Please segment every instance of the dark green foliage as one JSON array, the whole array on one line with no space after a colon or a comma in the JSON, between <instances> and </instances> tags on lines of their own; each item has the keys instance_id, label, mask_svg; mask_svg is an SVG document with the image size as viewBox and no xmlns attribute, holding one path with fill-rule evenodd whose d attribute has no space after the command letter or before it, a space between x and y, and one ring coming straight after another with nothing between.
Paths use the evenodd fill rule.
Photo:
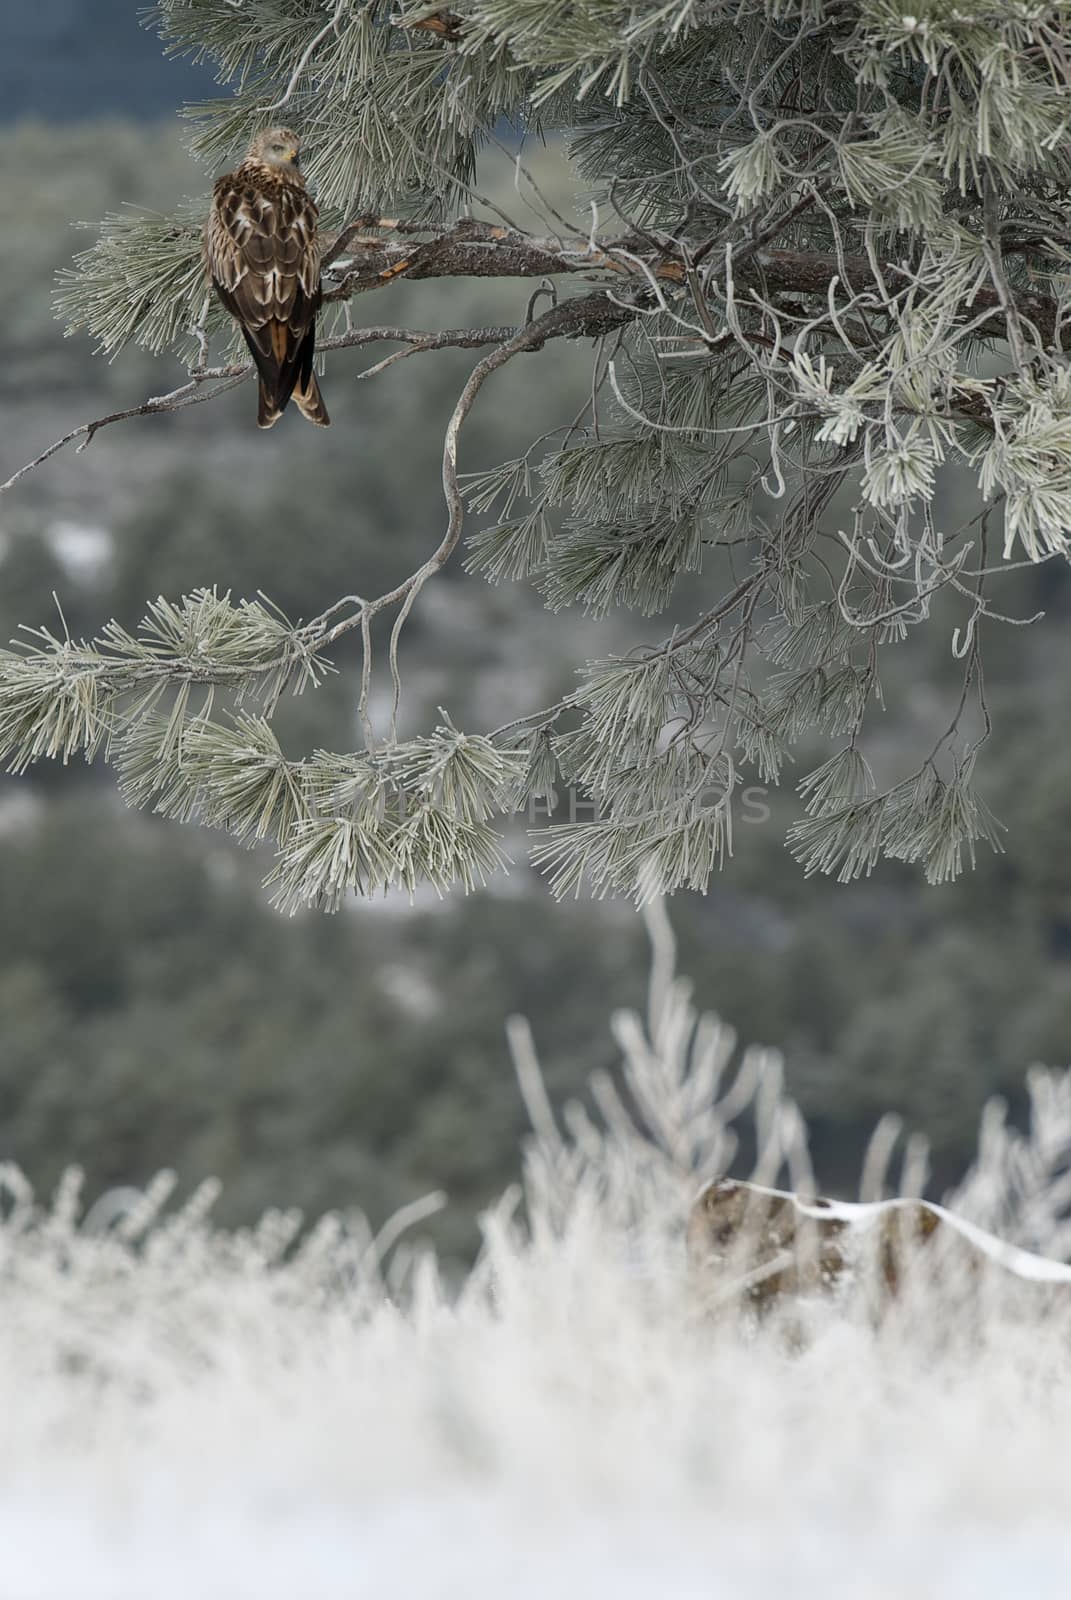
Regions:
<instances>
[{"instance_id":1,"label":"dark green foliage","mask_svg":"<svg viewBox=\"0 0 1071 1600\"><path fill-rule=\"evenodd\" d=\"M595 924L538 901L485 900L398 920L380 908L328 924L315 917L283 922L264 905L241 856L223 843L207 853L200 838L141 823L117 827L115 810L101 797L52 804L38 822L13 822L0 840L0 903L13 910L0 922L0 997L5 1023L0 1062L1 1155L16 1158L34 1181L48 1188L71 1159L85 1163L93 1187L146 1180L160 1166L176 1167L184 1186L210 1174L224 1179L223 1214L248 1220L270 1203L301 1206L310 1214L358 1203L377 1218L432 1187L446 1185L453 1205L442 1237L455 1248L469 1248L473 1212L509 1179L525 1118L504 1047L502 1017L514 1009L536 1020L554 1092L576 1091L607 1054L604 1020L588 1007L588 994L625 1004L642 978L640 931L627 926L595 936Z\"/></svg>"}]
</instances>

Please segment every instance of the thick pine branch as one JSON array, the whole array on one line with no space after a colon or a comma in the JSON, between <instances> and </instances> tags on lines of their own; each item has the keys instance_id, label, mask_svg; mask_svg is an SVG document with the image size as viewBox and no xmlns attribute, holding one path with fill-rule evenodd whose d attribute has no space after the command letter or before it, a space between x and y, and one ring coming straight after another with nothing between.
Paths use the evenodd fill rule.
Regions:
<instances>
[{"instance_id":1,"label":"thick pine branch","mask_svg":"<svg viewBox=\"0 0 1071 1600\"><path fill-rule=\"evenodd\" d=\"M325 291L325 302L337 302L399 280L482 278L528 279L567 275L606 276L627 280L622 288L593 293L567 303L554 325L532 349L554 338L598 338L633 321L640 309L618 295L642 296L652 285L681 286L693 279L702 242L668 238L653 250L650 236L629 235L602 242L530 236L503 226L466 219L425 239L353 238L350 229L337 238L327 253L329 263L348 251L353 257ZM727 273L744 289L823 302L837 285L850 294L886 292L911 282L909 269L889 261L880 267L881 282L869 257L746 245L729 248L721 272L706 272L704 288L716 307ZM84 450L101 428L139 417L172 413L215 398L252 374L250 362L191 369L189 381L164 394L75 427L0 484L3 494L71 442ZM1048 347L1071 348L1071 329L1062 325L1058 301L1034 290L1009 294L1005 288L978 286L960 308L961 320L974 322L977 337L1006 337L1009 316L1028 318ZM428 333L412 329L368 327L320 341L320 353L331 353L379 342L402 342L410 355L446 348L477 348L512 338L518 328L470 328ZM388 227L405 235L404 225L392 221Z\"/></svg>"}]
</instances>

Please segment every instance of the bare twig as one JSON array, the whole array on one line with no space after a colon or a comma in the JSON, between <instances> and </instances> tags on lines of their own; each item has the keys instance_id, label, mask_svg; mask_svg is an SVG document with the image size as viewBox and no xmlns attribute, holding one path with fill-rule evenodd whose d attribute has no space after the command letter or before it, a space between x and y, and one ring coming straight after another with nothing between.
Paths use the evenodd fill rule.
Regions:
<instances>
[{"instance_id":1,"label":"bare twig","mask_svg":"<svg viewBox=\"0 0 1071 1600\"><path fill-rule=\"evenodd\" d=\"M76 427L55 441L38 456L18 470L0 485L0 495L13 487L30 473L76 439L82 439L78 451L86 449L98 431L115 423L138 417L171 413L208 400L242 382L252 369L251 364L222 367L195 373L188 382L164 395L150 398L136 406L112 413ZM209 389L202 386L214 379L224 380Z\"/></svg>"},{"instance_id":2,"label":"bare twig","mask_svg":"<svg viewBox=\"0 0 1071 1600\"><path fill-rule=\"evenodd\" d=\"M442 485L448 513L447 527L437 548L417 570L396 587L371 601L356 601L357 611L326 628L327 619L338 607L307 625L302 636L317 648L326 648L351 630L361 627L365 651L361 713L366 719L371 619L386 609L401 606L390 635L389 658L394 693L390 736L394 737L401 686L397 660L399 637L416 599L426 582L444 567L460 540L465 507L457 474L457 444L460 431L485 380L519 353L540 348L551 338L576 336L587 329L591 315L601 313L603 297L597 294L564 302L517 330L478 363L463 388L446 429L442 462Z\"/></svg>"},{"instance_id":3,"label":"bare twig","mask_svg":"<svg viewBox=\"0 0 1071 1600\"><path fill-rule=\"evenodd\" d=\"M0 484L0 495L7 491L66 446L79 439L84 450L101 429L136 417L166 414L203 402L244 382L253 372L252 363L238 363L197 370L186 383L166 394L79 425L62 436ZM326 353L382 342L399 342L409 347L361 376L368 376L401 356L449 348L475 348L504 342L518 333L516 327L502 326L428 331L387 326L369 326L320 342L319 351ZM613 306L594 304L605 297L589 296L567 303L578 308L571 317L563 318L560 328L543 334L543 340L560 337L597 336L626 320ZM582 304L588 320L579 309Z\"/></svg>"}]
</instances>

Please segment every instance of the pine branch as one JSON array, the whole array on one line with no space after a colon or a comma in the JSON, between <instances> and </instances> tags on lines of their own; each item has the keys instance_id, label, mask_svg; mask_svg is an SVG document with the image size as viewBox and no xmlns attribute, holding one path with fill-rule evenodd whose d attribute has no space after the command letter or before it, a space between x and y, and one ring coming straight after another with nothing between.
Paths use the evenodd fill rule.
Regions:
<instances>
[{"instance_id":1,"label":"pine branch","mask_svg":"<svg viewBox=\"0 0 1071 1600\"><path fill-rule=\"evenodd\" d=\"M603 241L577 238L571 241L524 235L503 226L467 219L412 247L394 239L361 241L360 253L324 296L329 301L345 299L403 275L412 281L443 277L532 277L603 272L677 285L686 283L696 255L709 249L709 241L681 237L665 238L652 253L651 238L633 234ZM877 277L870 257L771 247L760 239L726 240L726 269L741 282L773 293L811 296L824 301L836 279L850 292L877 291L887 278L897 290L913 279L911 272L891 260L882 263ZM993 313L979 328L979 336L1004 337L1008 315L1027 314L1049 342L1057 335L1058 302L1048 295L1020 290L1015 296L1005 283L989 287L979 285L960 309L963 319Z\"/></svg>"},{"instance_id":2,"label":"pine branch","mask_svg":"<svg viewBox=\"0 0 1071 1600\"><path fill-rule=\"evenodd\" d=\"M86 449L100 429L138 417L169 414L213 399L253 376L253 364L244 362L193 370L189 381L166 394L150 398L136 406L108 414L70 430L0 484L0 494L8 491L66 446L79 439L78 451ZM506 326L444 330L434 332L386 326L358 328L320 342L318 348L321 354L362 347L375 343L401 343L407 347L361 376L368 377L400 358L451 348L473 349L507 342L526 331L522 328ZM553 320L526 349L536 349L555 338L596 338L629 320L629 310L614 305L605 296L582 296L560 308L562 315Z\"/></svg>"},{"instance_id":3,"label":"pine branch","mask_svg":"<svg viewBox=\"0 0 1071 1600\"><path fill-rule=\"evenodd\" d=\"M917 16L883 0L671 0L653 7L516 0L455 0L456 8L253 0L158 0L157 17L172 48L208 54L233 93L193 112L195 150L222 166L271 113L306 129L310 176L331 229L322 239L328 317L367 291L405 280L581 281L581 292L511 327L352 329L320 342L325 352L390 344L361 376L445 347L483 349L449 419L441 464L447 523L429 557L387 594L346 596L310 622L269 638L259 617L193 596L130 644L108 632L88 646L57 639L0 665L0 741L17 766L48 753L115 751L131 801L277 843L281 902L335 904L351 890L477 883L503 859L490 818L565 779L598 809L591 823L552 826L538 850L558 888L650 894L705 882L732 843L733 804L747 768L774 782L795 745L818 736L842 747L801 780L802 817L789 841L805 868L851 878L891 855L944 882L999 832L973 787L974 756L991 729L977 636L981 622L1030 623L997 610L985 585L1002 567L1071 555L1071 309L1067 206L1068 0L1023 7L931 3ZM729 576L696 621L586 669L575 692L480 739L446 725L416 741L377 740L369 718L374 618L392 612L389 664L398 713L400 634L422 588L454 555L467 517L457 472L458 437L485 381L505 363L564 337L596 340L590 391L577 417L470 484L470 567L493 581L535 579L551 606L657 615L716 552ZM13 476L9 488L62 448L121 421L203 403L250 374L235 355L209 368L205 350L226 319L206 298L198 229L203 200L168 218L114 216L62 281L60 308L110 354L127 343L192 353L186 379L169 393L78 427ZM935 617L938 597L963 674L958 708L922 767L878 793L862 750L885 647ZM268 722L282 684L305 681L319 650L360 629L365 753L284 760ZM477 153L503 123L562 132L593 216L590 230L558 213L520 158L510 159L519 200L542 219L528 229L472 187ZM212 690L258 696L265 716L210 721ZM974 505L952 521L948 473L978 484ZM215 653L190 650L188 634L217 629Z\"/></svg>"},{"instance_id":4,"label":"pine branch","mask_svg":"<svg viewBox=\"0 0 1071 1600\"><path fill-rule=\"evenodd\" d=\"M412 280L473 277L522 278L609 272L648 282L678 285L694 280L693 253L699 246L685 238L671 242L652 256L649 241L632 235L599 244L578 239L567 245L558 240L523 235L502 226L467 219L411 247L402 241L360 240L360 253L325 292L325 302L337 302L403 277ZM911 278L906 269L887 262L877 275L870 258L764 248L752 242L727 251L726 271L745 285L761 286L765 294L827 298L838 283L857 294ZM171 413L212 399L249 377L253 369L249 362L191 370L189 381L168 393L74 428L0 484L2 495L75 439L83 451L100 429L132 418ZM972 319L976 338L1004 336L1011 320L1018 329L1020 316L1027 315L1046 341L1071 349L1071 331L1062 325L1059 303L1043 294L1022 292L1013 297L1003 280L1000 287L976 287L970 299L958 307L961 318ZM430 334L406 329L364 328L320 341L320 352L329 353L381 341L406 343L408 355L450 347L474 348L510 337L514 330L477 328ZM637 312L608 292L571 302L573 309L543 338L597 338L632 321ZM370 219L362 217L337 236L328 254L331 261L340 258ZM970 396L962 402L968 414L984 422L985 411ZM694 338L698 347L729 340L728 332L711 341L700 328ZM400 353L364 375L369 376L404 355ZM708 292L718 289L717 279L707 273ZM404 223L380 224L405 233Z\"/></svg>"}]
</instances>

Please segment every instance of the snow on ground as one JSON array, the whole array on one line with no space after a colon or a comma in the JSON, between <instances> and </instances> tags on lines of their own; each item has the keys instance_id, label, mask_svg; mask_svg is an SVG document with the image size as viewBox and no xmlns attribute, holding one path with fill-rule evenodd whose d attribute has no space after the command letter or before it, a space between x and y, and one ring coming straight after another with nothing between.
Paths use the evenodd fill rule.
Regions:
<instances>
[{"instance_id":1,"label":"snow on ground","mask_svg":"<svg viewBox=\"0 0 1071 1600\"><path fill-rule=\"evenodd\" d=\"M304 1236L280 1215L241 1235L211 1228L207 1192L175 1210L125 1191L82 1218L73 1181L49 1207L36 1206L13 1169L0 1176L0 1600L620 1600L1065 1600L1071 1593L1071 1309L1019 1319L990 1304L984 1326L955 1321L940 1295L877 1332L833 1302L815 1315L808 1345L704 1315L684 1256L681 1228L696 1176L727 1156L728 1123L750 1104L758 1119L761 1181L798 1180L806 1149L769 1057L750 1057L721 1094L733 1041L712 1019L698 1019L662 966L647 1019L616 1018L631 1117L606 1083L594 1085L602 1120L572 1112L563 1131L550 1115L523 1028L512 1037L536 1136L525 1155L524 1222L511 1195L485 1219L485 1250L466 1284L445 1289L430 1255L372 1238L359 1219L328 1220ZM1048 1123L1035 1140L987 1137L987 1164L964 1190L977 1223L1000 1213L1007 1238L1056 1239L1063 1133L1071 1137L1071 1078L1037 1080Z\"/></svg>"},{"instance_id":2,"label":"snow on ground","mask_svg":"<svg viewBox=\"0 0 1071 1600\"><path fill-rule=\"evenodd\" d=\"M497 1244L494 1267L452 1307L425 1280L401 1312L356 1278L347 1248L315 1266L271 1265L249 1242L233 1250L217 1236L165 1249L155 1263L106 1244L38 1243L7 1262L0 1346L0 1592L6 1600L326 1600L330 1597L598 1597L939 1597L943 1600L1042 1600L1071 1593L1071 1494L1066 1467L1071 1415L1068 1327L998 1328L979 1345L944 1354L929 1341L888 1342L831 1314L814 1346L792 1355L771 1338L716 1332L703 1322L674 1271L654 1279L617 1255L600 1221L579 1219L563 1237L528 1246Z\"/></svg>"}]
</instances>

